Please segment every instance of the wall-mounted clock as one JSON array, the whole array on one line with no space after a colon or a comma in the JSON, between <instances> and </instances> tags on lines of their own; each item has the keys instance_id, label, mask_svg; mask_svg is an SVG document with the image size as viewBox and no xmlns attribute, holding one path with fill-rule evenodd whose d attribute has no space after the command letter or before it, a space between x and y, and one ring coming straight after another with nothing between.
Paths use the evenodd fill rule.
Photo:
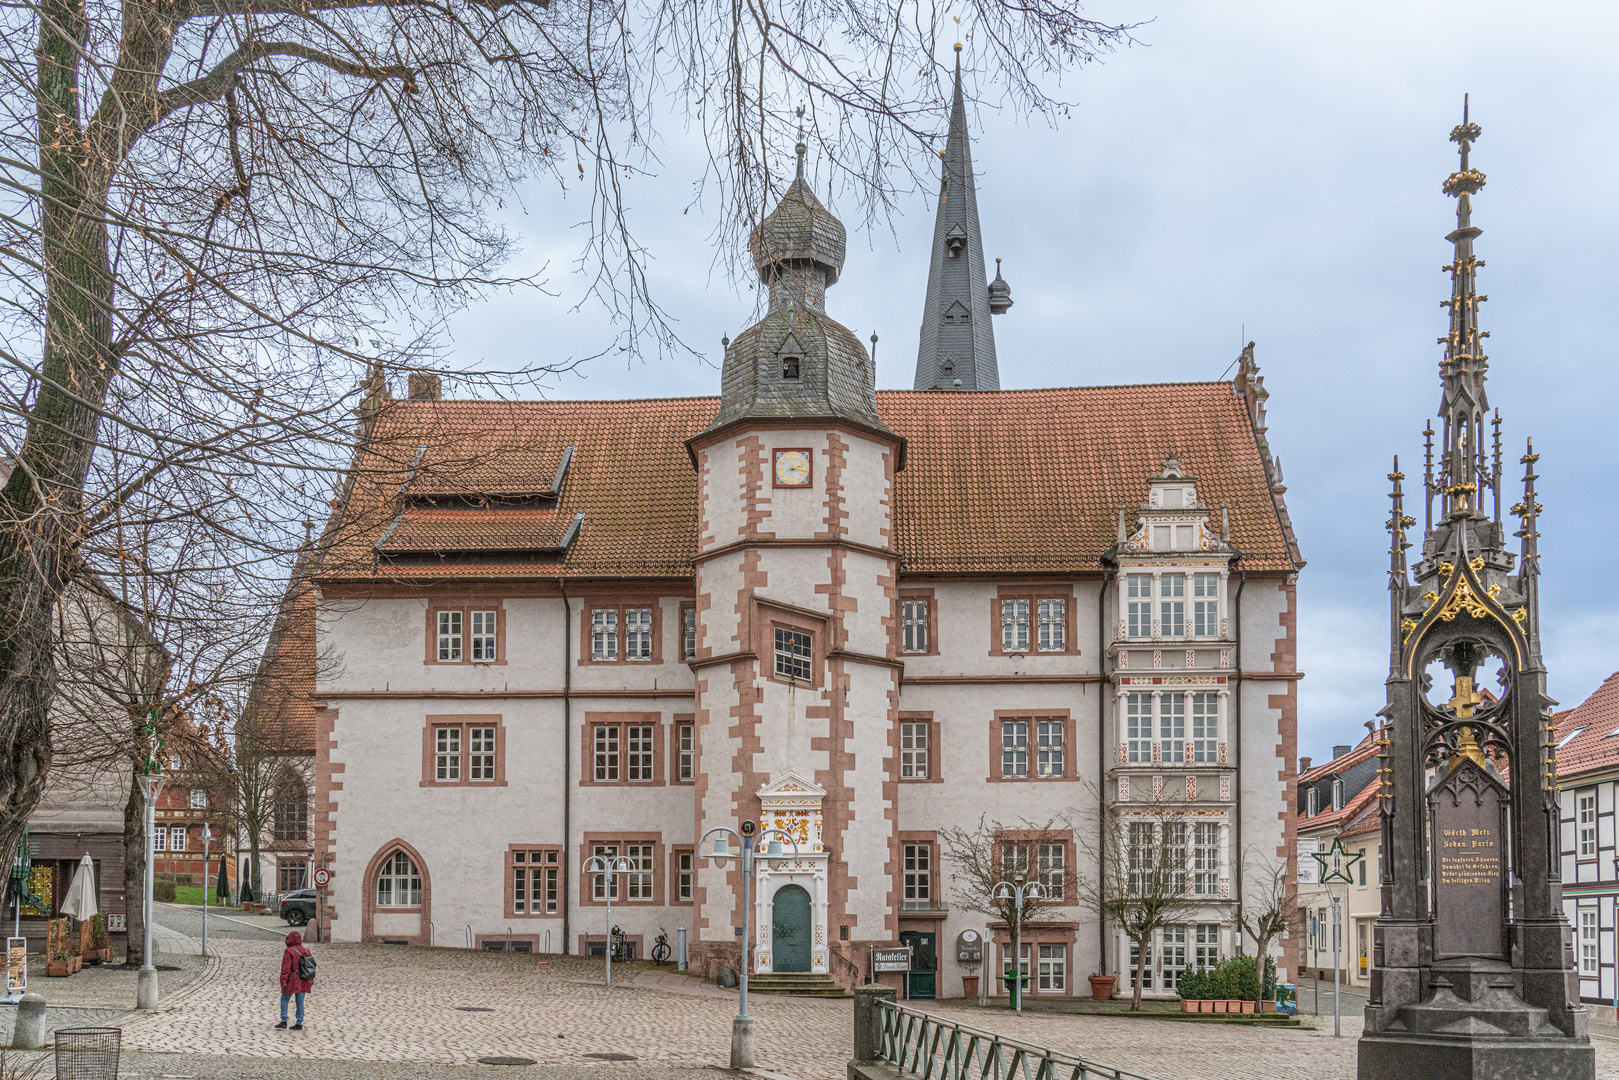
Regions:
<instances>
[{"instance_id":1,"label":"wall-mounted clock","mask_svg":"<svg viewBox=\"0 0 1619 1080\"><path fill-rule=\"evenodd\" d=\"M811 483L811 451L807 449L776 449L774 453L774 486L779 487L808 487Z\"/></svg>"}]
</instances>

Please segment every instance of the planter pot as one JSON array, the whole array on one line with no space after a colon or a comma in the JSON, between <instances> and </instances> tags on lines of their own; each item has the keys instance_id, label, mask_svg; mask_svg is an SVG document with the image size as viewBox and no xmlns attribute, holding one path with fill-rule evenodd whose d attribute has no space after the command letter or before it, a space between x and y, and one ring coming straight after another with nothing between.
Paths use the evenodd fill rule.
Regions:
<instances>
[{"instance_id":1,"label":"planter pot","mask_svg":"<svg viewBox=\"0 0 1619 1080\"><path fill-rule=\"evenodd\" d=\"M1213 1012L1222 1014L1227 1012L1228 1001L1222 999L1213 999L1211 1002Z\"/></svg>"},{"instance_id":2,"label":"planter pot","mask_svg":"<svg viewBox=\"0 0 1619 1080\"><path fill-rule=\"evenodd\" d=\"M980 976L974 975L972 976L962 976L964 998L975 999L979 996L979 986Z\"/></svg>"},{"instance_id":3,"label":"planter pot","mask_svg":"<svg viewBox=\"0 0 1619 1080\"><path fill-rule=\"evenodd\" d=\"M1201 999L1197 1001L1198 1011L1201 1013L1213 1013L1215 1002L1211 999Z\"/></svg>"},{"instance_id":4,"label":"planter pot","mask_svg":"<svg viewBox=\"0 0 1619 1080\"><path fill-rule=\"evenodd\" d=\"M1273 1000L1267 1000L1260 1003L1261 1007L1261 1012L1267 1014L1274 1014L1277 1010L1277 1002Z\"/></svg>"},{"instance_id":5,"label":"planter pot","mask_svg":"<svg viewBox=\"0 0 1619 1080\"><path fill-rule=\"evenodd\" d=\"M83 956L74 956L70 962L70 970L75 973L82 969Z\"/></svg>"},{"instance_id":6,"label":"planter pot","mask_svg":"<svg viewBox=\"0 0 1619 1080\"><path fill-rule=\"evenodd\" d=\"M1195 999L1184 999L1181 1001L1183 1013L1195 1013L1199 1011L1198 1007L1200 1003Z\"/></svg>"},{"instance_id":7,"label":"planter pot","mask_svg":"<svg viewBox=\"0 0 1619 1080\"><path fill-rule=\"evenodd\" d=\"M1251 1014L1255 1013L1255 1002L1248 1000L1243 1000L1240 1004L1240 1011L1244 1014Z\"/></svg>"},{"instance_id":8,"label":"planter pot","mask_svg":"<svg viewBox=\"0 0 1619 1080\"><path fill-rule=\"evenodd\" d=\"M1117 981L1117 976L1093 976L1088 977L1093 1000L1106 1001L1112 998Z\"/></svg>"},{"instance_id":9,"label":"planter pot","mask_svg":"<svg viewBox=\"0 0 1619 1080\"><path fill-rule=\"evenodd\" d=\"M70 961L53 961L47 961L46 968L46 975L50 977L65 977L72 974L72 966Z\"/></svg>"}]
</instances>

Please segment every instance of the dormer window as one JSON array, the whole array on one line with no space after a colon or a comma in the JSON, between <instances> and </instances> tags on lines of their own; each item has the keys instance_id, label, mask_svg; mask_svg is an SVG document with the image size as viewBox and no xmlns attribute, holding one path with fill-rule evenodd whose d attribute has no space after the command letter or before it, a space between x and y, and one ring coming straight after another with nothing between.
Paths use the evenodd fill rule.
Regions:
<instances>
[{"instance_id":1,"label":"dormer window","mask_svg":"<svg viewBox=\"0 0 1619 1080\"><path fill-rule=\"evenodd\" d=\"M1319 793L1316 787L1312 786L1307 789L1306 796L1306 816L1312 817L1319 813Z\"/></svg>"},{"instance_id":2,"label":"dormer window","mask_svg":"<svg viewBox=\"0 0 1619 1080\"><path fill-rule=\"evenodd\" d=\"M1343 786L1342 779L1338 777L1334 777L1332 783L1332 806L1333 810L1341 810L1343 806Z\"/></svg>"},{"instance_id":3,"label":"dormer window","mask_svg":"<svg viewBox=\"0 0 1619 1080\"><path fill-rule=\"evenodd\" d=\"M782 379L796 380L800 378L800 371L801 361L799 357L792 356L782 358Z\"/></svg>"}]
</instances>

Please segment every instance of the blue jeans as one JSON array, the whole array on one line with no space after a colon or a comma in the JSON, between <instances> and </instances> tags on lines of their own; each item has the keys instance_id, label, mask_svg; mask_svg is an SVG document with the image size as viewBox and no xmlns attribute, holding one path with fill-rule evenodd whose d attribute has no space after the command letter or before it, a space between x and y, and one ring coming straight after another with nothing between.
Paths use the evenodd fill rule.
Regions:
<instances>
[{"instance_id":1,"label":"blue jeans","mask_svg":"<svg viewBox=\"0 0 1619 1080\"><path fill-rule=\"evenodd\" d=\"M304 993L299 993L295 995L283 993L280 997L280 1018L282 1022L286 1022L288 1018L288 1003L291 998L296 997L296 1022L301 1025L304 1020Z\"/></svg>"}]
</instances>

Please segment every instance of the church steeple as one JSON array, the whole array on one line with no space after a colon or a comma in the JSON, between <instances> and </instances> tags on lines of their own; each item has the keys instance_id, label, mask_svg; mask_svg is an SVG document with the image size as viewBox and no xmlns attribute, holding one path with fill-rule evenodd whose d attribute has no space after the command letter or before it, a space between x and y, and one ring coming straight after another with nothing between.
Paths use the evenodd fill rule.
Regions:
<instances>
[{"instance_id":1,"label":"church steeple","mask_svg":"<svg viewBox=\"0 0 1619 1080\"><path fill-rule=\"evenodd\" d=\"M1001 276L998 262L995 283L988 282L981 239L961 77L961 44L957 43L953 104L946 149L941 153L942 174L914 385L914 389L955 388L966 390L998 390L1000 386L991 314L1001 314L1012 306L1009 287Z\"/></svg>"}]
</instances>

